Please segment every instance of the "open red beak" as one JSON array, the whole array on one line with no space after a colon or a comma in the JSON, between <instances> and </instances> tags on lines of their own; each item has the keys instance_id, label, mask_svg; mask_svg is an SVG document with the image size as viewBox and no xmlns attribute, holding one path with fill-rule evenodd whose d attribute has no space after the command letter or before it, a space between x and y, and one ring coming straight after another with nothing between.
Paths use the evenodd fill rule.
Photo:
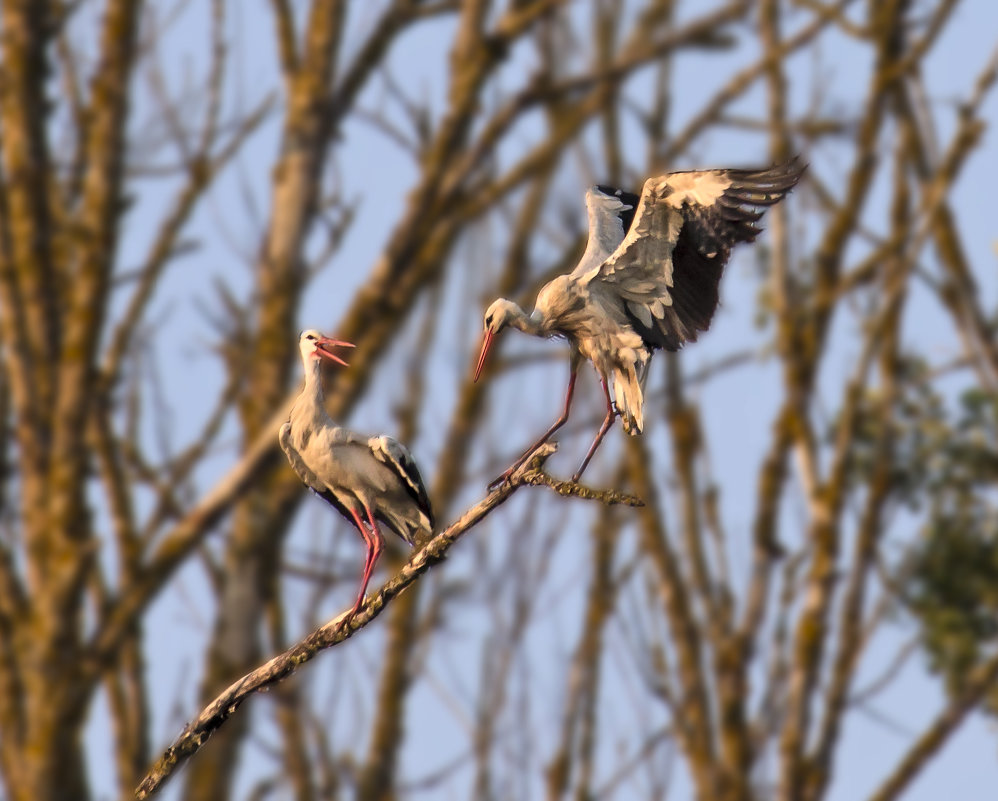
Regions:
<instances>
[{"instance_id":1,"label":"open red beak","mask_svg":"<svg viewBox=\"0 0 998 801\"><path fill-rule=\"evenodd\" d=\"M486 329L485 332L481 351L474 377L474 381L477 382L479 378L494 338L494 332L490 329Z\"/></svg>"},{"instance_id":2,"label":"open red beak","mask_svg":"<svg viewBox=\"0 0 998 801\"><path fill-rule=\"evenodd\" d=\"M322 356L343 366L348 366L348 363L341 358L330 349L336 347L345 347L352 348L356 346L349 342L324 337L316 341L316 348L318 353Z\"/></svg>"}]
</instances>

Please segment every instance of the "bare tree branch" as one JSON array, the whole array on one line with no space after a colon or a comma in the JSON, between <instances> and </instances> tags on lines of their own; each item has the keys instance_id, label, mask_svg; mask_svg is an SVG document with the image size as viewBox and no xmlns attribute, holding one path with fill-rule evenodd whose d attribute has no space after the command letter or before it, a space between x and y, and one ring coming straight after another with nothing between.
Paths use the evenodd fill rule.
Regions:
<instances>
[{"instance_id":1,"label":"bare tree branch","mask_svg":"<svg viewBox=\"0 0 998 801\"><path fill-rule=\"evenodd\" d=\"M296 669L313 658L321 651L341 643L375 619L397 596L442 559L453 544L525 484L546 484L541 468L544 462L556 449L554 445L548 444L538 449L534 456L513 475L510 481L494 490L481 501L468 509L453 523L431 539L409 560L403 568L376 593L367 597L361 609L353 616L346 612L329 621L294 646L232 684L206 708L185 730L181 736L164 754L137 788L136 797L143 800L156 792L182 762L191 756L236 710L249 695L292 674ZM588 490L581 496L600 500L602 491Z\"/></svg>"}]
</instances>

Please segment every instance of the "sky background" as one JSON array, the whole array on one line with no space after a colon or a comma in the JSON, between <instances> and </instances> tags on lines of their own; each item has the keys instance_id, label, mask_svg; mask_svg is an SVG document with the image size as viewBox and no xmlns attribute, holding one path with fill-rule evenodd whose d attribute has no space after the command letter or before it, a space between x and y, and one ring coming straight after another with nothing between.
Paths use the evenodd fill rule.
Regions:
<instances>
[{"instance_id":1,"label":"sky background","mask_svg":"<svg viewBox=\"0 0 998 801\"><path fill-rule=\"evenodd\" d=\"M239 298L252 292L252 263L267 215L269 172L278 144L278 108L215 188L187 234L195 248L167 274L156 301L154 359L143 367L160 382L161 406L145 422L151 442L160 437L177 451L197 432L224 377L212 348L218 336L206 311L216 306L215 285L222 283ZM511 548L526 548L552 564L537 591L539 612L525 634L535 657L515 687L549 701L531 706L533 722L559 713L565 676L559 670L574 646L581 593L570 591L589 558L588 515L574 505L559 510L562 533L531 528L531 505L543 499L523 493L462 543L433 583L460 579L486 553L498 559ZM335 333L337 321L377 258L417 174L412 159L370 123L350 122L328 169L327 187L355 200L357 216L341 249L308 289L299 316L300 325ZM700 391L705 423L715 442L736 442L713 467L723 488L722 502L735 556L748 557L756 471L781 389L776 362L733 370ZM451 315L429 357L435 404L428 404L412 448L425 473L432 476L450 407L480 341L481 313L490 298L482 294L504 255L504 230L486 224L478 236L461 244L441 307ZM412 696L403 776L415 779L451 762L467 750L466 712L484 671L475 639L488 617L472 608L451 620L429 656L436 682L421 683ZM156 692L151 740L158 753L196 712L201 656L214 621L204 570L192 562L159 598L149 623L148 660ZM830 799L861 799L877 785L941 702L939 684L927 678L919 653L872 707L848 717ZM905 796L912 801L990 798L998 784L998 733L993 721L975 714ZM933 102L955 110L996 45L998 5L988 0L963 2L928 62L926 77ZM376 679L381 640L376 625L308 666L303 676L315 693L318 715L327 707L341 743L351 736L351 715L366 717L372 706L367 687ZM790 90L795 113L810 107L819 89L827 91L820 113L848 118L862 103L870 69L866 54L843 37L829 36L793 57ZM998 239L992 195L998 168L998 141L989 127L984 146L959 179L952 201L987 309L998 306ZM545 358L499 382L489 412L501 429L506 419L523 431L542 431L559 410L567 371L562 346L530 340L504 346ZM231 4L228 26L234 81L226 101L230 113L248 110L269 86L278 91L271 14L262 0ZM691 374L765 335L752 326L758 283L753 248L737 250L722 285L722 304L710 333L684 355L684 369ZM445 19L419 25L391 52L394 79L437 112L443 108L452 23ZM743 46L726 53L689 53L677 59L672 130L677 130L736 69L755 58L755 42L747 36ZM170 22L159 62L173 93L195 88L206 67L208 36L204 3L187 3ZM347 561L362 558L356 537L313 498L302 504L286 558L299 563L332 553ZM610 675L623 679L601 713L608 740L622 735L633 715L666 715L647 708L624 647L634 634L622 626L609 631ZM127 219L122 266L140 261L175 188L171 180L153 176L138 181L137 203ZM700 139L677 167L750 165L767 160L766 137L731 128ZM393 432L403 353L389 357L349 423L360 430ZM935 361L958 355L958 343L927 293L916 294L908 311L907 334ZM572 152L557 181L577 200L575 230L558 232L571 208L550 208L551 241L569 240L584 224L584 187L604 176L587 174L587 154ZM110 795L112 767L103 746L109 735L101 697L88 739L97 798ZM847 330L854 321L841 315L821 379L833 382L849 369L857 353ZM138 83L135 137L153 146L158 136L154 87L144 78ZM864 661L864 676L878 676L896 646L914 633L910 621L898 620ZM471 472L482 480L464 490L457 509L477 498L507 450L511 455L521 443L497 442L499 453L479 452ZM816 173L835 190L837 174L848 166L844 153L829 143L806 155ZM234 427L215 456L200 469L195 482L205 488L231 465L239 445ZM303 635L316 620L305 619L306 588L289 581L289 629ZM588 373L580 383L578 420L600 413L597 383ZM366 89L362 107L397 115L382 80ZM276 734L265 725L264 700L256 699L239 711L260 722L256 737L272 744ZM753 114L765 101L761 85L746 94L733 111ZM348 603L353 589L348 581L322 608L333 615ZM597 457L588 477L594 484L613 481L604 469L616 461ZM628 167L638 188L646 155L638 141ZM531 53L514 52L506 69L512 77L530 67ZM349 23L361 32L375 16L373 2L368 15L354 3ZM802 240L818 233L806 228L806 194L799 191L787 203L801 203ZM552 466L566 472L581 454L569 448ZM248 790L258 771L245 759L239 786ZM952 114L939 115L942 148L952 132ZM510 752L537 745L508 731ZM645 437L666 438L662 420L652 420ZM651 75L643 75L628 92L652 91ZM985 119L998 120L998 95L985 104ZM183 777L176 777L163 797L178 799ZM671 798L687 798L680 770ZM603 450L619 448L620 430L613 431ZM508 779L536 788L541 775ZM883 186L871 199L873 209L889 198ZM626 542L620 560L635 555L634 542ZM680 16L692 16L695 3L684 3ZM462 798L459 791L419 797ZM511 576L509 593L528 579ZM209 547L220 550L223 525ZM884 141L880 153L889 159L892 143ZM622 609L641 598L624 595ZM521 141L531 140L529 120Z\"/></svg>"}]
</instances>

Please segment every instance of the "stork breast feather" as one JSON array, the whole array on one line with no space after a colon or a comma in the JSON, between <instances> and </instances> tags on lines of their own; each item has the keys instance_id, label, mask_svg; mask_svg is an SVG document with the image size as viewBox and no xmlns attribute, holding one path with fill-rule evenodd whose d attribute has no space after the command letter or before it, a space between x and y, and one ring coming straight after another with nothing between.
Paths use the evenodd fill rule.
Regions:
<instances>
[{"instance_id":1,"label":"stork breast feather","mask_svg":"<svg viewBox=\"0 0 998 801\"><path fill-rule=\"evenodd\" d=\"M292 443L291 425L286 422L279 431L279 441L292 467L303 482L310 488L318 492L325 490L324 485L306 463L301 455Z\"/></svg>"}]
</instances>

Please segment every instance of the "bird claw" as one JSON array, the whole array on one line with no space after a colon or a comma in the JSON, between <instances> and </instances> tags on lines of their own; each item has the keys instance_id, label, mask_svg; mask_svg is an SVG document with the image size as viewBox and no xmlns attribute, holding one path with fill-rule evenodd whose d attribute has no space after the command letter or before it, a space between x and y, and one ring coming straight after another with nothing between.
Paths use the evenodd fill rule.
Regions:
<instances>
[{"instance_id":1,"label":"bird claw","mask_svg":"<svg viewBox=\"0 0 998 801\"><path fill-rule=\"evenodd\" d=\"M360 596L353 607L340 622L338 628L346 627L350 625L358 613L362 609L367 596L366 593Z\"/></svg>"},{"instance_id":2,"label":"bird claw","mask_svg":"<svg viewBox=\"0 0 998 801\"><path fill-rule=\"evenodd\" d=\"M339 628L347 627L351 624L359 610L357 606L351 609L341 621L339 625Z\"/></svg>"},{"instance_id":3,"label":"bird claw","mask_svg":"<svg viewBox=\"0 0 998 801\"><path fill-rule=\"evenodd\" d=\"M511 483L513 476L527 464L536 456L543 453L545 458L557 449L557 443L548 441L536 443L532 448L527 451L505 471L498 477L488 484L488 489L490 492Z\"/></svg>"},{"instance_id":4,"label":"bird claw","mask_svg":"<svg viewBox=\"0 0 998 801\"><path fill-rule=\"evenodd\" d=\"M514 470L511 469L506 471L498 477L494 479L488 484L487 488L489 492L495 491L511 481Z\"/></svg>"}]
</instances>

